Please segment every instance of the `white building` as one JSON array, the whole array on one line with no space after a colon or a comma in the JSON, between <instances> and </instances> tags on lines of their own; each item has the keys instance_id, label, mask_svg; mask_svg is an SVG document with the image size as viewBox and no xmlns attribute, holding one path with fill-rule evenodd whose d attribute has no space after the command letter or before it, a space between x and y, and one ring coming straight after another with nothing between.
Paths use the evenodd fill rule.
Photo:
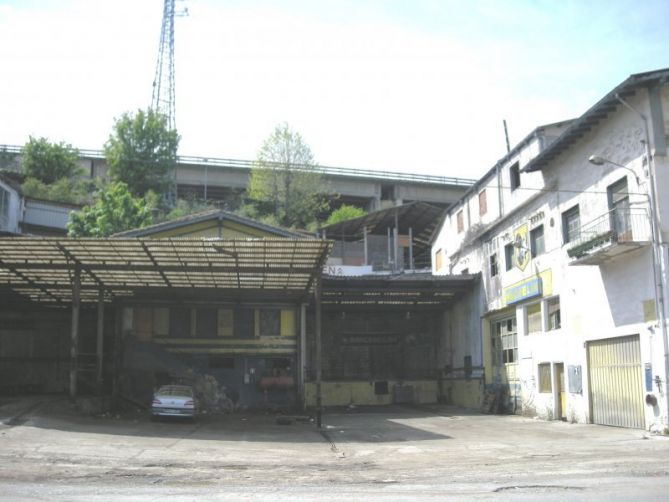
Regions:
<instances>
[{"instance_id":1,"label":"white building","mask_svg":"<svg viewBox=\"0 0 669 502\"><path fill-rule=\"evenodd\" d=\"M481 287L444 314L449 320L441 355L444 372L444 392L455 403L474 406L502 407L511 412L576 421L660 430L667 425L667 341L666 312L669 218L669 168L666 145L669 126L669 69L630 76L576 120L539 127L497 163L448 213L432 245L434 274L482 273ZM657 185L657 215L652 219L650 190ZM655 240L651 231L655 222L659 231Z\"/></svg>"}]
</instances>

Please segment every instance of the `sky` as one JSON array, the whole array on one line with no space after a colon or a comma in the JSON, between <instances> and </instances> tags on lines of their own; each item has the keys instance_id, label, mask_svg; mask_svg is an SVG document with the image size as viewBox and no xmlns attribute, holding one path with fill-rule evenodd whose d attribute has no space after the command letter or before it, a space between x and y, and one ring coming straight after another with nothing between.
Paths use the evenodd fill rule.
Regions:
<instances>
[{"instance_id":1,"label":"sky","mask_svg":"<svg viewBox=\"0 0 669 502\"><path fill-rule=\"evenodd\" d=\"M669 3L664 0L504 0L458 1L440 0L177 0L177 11L186 7L189 15L175 19L176 126L181 136L179 154L251 160L277 124L287 122L303 136L320 165L474 178L483 175L506 151L502 120L507 120L511 144L517 143L539 125L577 117L630 74L669 67ZM0 0L0 144L23 145L30 135L65 142L82 149L102 149L119 115L149 106L158 53L163 0Z\"/></svg>"}]
</instances>

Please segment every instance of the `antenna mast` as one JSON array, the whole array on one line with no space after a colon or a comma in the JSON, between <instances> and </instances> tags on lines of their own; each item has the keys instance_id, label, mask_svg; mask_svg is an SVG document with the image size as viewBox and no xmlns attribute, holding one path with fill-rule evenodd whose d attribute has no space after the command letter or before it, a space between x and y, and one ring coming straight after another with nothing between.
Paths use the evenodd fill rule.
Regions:
<instances>
[{"instance_id":1,"label":"antenna mast","mask_svg":"<svg viewBox=\"0 0 669 502\"><path fill-rule=\"evenodd\" d=\"M165 116L167 128L171 130L176 129L175 104L175 76L174 53L174 17L188 16L188 9L184 8L177 12L174 7L177 0L164 0L162 23L158 56L152 92L151 109ZM169 195L169 199L172 204L176 201L176 165L172 170L172 185Z\"/></svg>"}]
</instances>

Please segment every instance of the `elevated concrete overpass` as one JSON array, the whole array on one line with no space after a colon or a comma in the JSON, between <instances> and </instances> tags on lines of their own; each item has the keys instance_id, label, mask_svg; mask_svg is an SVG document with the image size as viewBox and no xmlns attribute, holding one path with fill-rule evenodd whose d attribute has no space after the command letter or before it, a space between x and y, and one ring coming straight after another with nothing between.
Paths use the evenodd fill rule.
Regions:
<instances>
[{"instance_id":1,"label":"elevated concrete overpass","mask_svg":"<svg viewBox=\"0 0 669 502\"><path fill-rule=\"evenodd\" d=\"M323 174L328 182L328 189L331 193L340 195L341 202L358 205L370 211L409 202L418 201L425 202L445 207L459 199L464 192L474 184L475 180L462 178L406 173L323 166L318 166L317 170ZM221 158L189 156L179 156L177 170L177 182L179 194L191 194L203 199L212 200L224 200L239 194L246 188L253 161ZM103 151L99 150L79 150L82 165L92 177L106 176L107 166ZM22 148L14 145L0 145L0 167L17 167Z\"/></svg>"}]
</instances>

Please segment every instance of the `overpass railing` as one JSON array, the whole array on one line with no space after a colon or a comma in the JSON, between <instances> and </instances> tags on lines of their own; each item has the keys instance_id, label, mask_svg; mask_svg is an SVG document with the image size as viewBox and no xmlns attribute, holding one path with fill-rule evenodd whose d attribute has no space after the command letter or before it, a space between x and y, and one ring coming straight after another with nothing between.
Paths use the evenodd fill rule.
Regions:
<instances>
[{"instance_id":1,"label":"overpass railing","mask_svg":"<svg viewBox=\"0 0 669 502\"><path fill-rule=\"evenodd\" d=\"M444 176L386 171L379 171L367 169L347 168L316 165L315 171L328 176L366 178L393 181L399 181L443 185L451 185L468 187L473 185L476 180L472 179ZM249 170L254 167L255 161L245 160L195 156L185 156L179 155L178 160L179 164L206 168L211 167L232 169ZM81 158L105 159L103 150L83 149L78 149ZM20 155L23 147L14 145L0 145L0 153L4 153ZM307 169L307 166L298 165L292 167L297 170ZM280 166L277 162L273 165ZM274 163L268 163L270 166Z\"/></svg>"}]
</instances>

